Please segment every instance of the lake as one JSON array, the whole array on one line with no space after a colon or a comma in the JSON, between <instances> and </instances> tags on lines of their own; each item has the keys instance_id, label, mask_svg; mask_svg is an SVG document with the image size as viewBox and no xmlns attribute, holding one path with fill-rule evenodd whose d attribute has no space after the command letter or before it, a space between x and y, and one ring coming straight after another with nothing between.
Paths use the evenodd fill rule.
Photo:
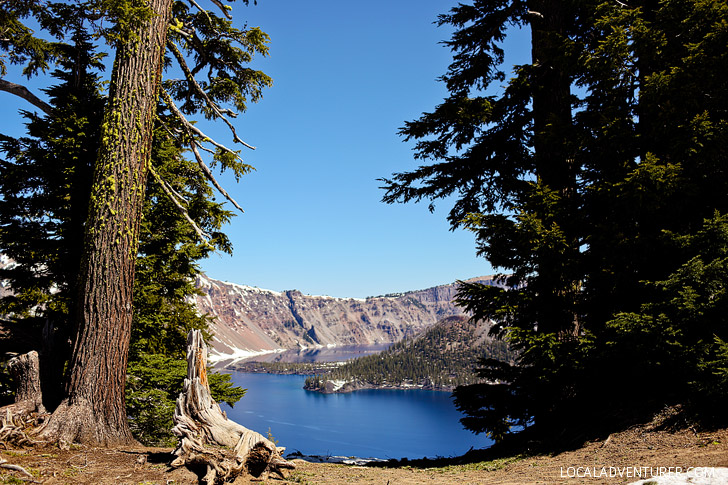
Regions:
<instances>
[{"instance_id":1,"label":"lake","mask_svg":"<svg viewBox=\"0 0 728 485\"><path fill-rule=\"evenodd\" d=\"M304 376L232 372L232 381L249 391L234 408L222 405L230 418L247 427L266 435L269 429L276 440L290 452L299 451L305 455L357 456L363 458L413 458L460 455L472 448L484 448L493 443L486 436L473 434L463 429L458 420L463 416L455 409L449 392L413 390L364 390L346 394L323 394L303 390Z\"/></svg>"}]
</instances>

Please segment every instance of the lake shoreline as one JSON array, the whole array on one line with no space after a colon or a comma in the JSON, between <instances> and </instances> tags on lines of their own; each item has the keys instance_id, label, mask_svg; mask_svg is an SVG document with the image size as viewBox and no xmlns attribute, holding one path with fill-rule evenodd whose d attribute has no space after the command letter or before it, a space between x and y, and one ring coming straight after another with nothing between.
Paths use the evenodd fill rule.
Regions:
<instances>
[{"instance_id":1,"label":"lake shoreline","mask_svg":"<svg viewBox=\"0 0 728 485\"><path fill-rule=\"evenodd\" d=\"M322 386L310 386L304 385L303 389L310 392L317 392L323 394L339 394L355 392L361 390L417 390L443 392L453 392L455 386L440 386L431 384L415 384L411 382L400 384L376 384L359 380L342 382L337 380L322 379ZM225 370L255 374L313 376L324 375L344 362L323 362L307 363L307 367L303 367L298 364L294 366L286 367L271 368L269 363L263 363L254 361L233 364L232 366L226 366Z\"/></svg>"},{"instance_id":2,"label":"lake shoreline","mask_svg":"<svg viewBox=\"0 0 728 485\"><path fill-rule=\"evenodd\" d=\"M305 376L234 372L231 378L234 384L248 390L243 399L233 407L221 404L229 418L263 434L268 431L290 452L300 451L304 455L361 457L385 459L409 457L460 456L471 448L486 448L493 442L485 435L475 435L463 428L459 421L462 416L453 405L450 393L424 390L363 389L358 392L327 394L303 390Z\"/></svg>"},{"instance_id":3,"label":"lake shoreline","mask_svg":"<svg viewBox=\"0 0 728 485\"><path fill-rule=\"evenodd\" d=\"M333 380L323 379L318 384L312 385L305 384L303 389L312 392L316 392L324 394L341 394L354 392L362 390L416 390L442 392L453 392L455 386L438 386L431 384L416 384L412 383L396 384L375 384L368 382L356 380L352 381Z\"/></svg>"}]
</instances>

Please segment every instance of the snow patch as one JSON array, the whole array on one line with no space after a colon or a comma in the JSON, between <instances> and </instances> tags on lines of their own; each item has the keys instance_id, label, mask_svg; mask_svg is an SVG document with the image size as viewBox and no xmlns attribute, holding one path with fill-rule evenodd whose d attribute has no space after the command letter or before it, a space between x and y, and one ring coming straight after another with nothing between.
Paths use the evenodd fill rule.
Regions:
<instances>
[{"instance_id":1,"label":"snow patch","mask_svg":"<svg viewBox=\"0 0 728 485\"><path fill-rule=\"evenodd\" d=\"M328 381L333 384L333 392L336 392L342 388L347 382L348 381L344 380L336 379L338 380L334 380Z\"/></svg>"},{"instance_id":2,"label":"snow patch","mask_svg":"<svg viewBox=\"0 0 728 485\"><path fill-rule=\"evenodd\" d=\"M219 352L214 349L211 349L208 359L211 363L215 363L223 361L229 361L230 364L253 357L274 353L280 353L285 351L286 349L253 350L252 350L233 348L231 354Z\"/></svg>"}]
</instances>

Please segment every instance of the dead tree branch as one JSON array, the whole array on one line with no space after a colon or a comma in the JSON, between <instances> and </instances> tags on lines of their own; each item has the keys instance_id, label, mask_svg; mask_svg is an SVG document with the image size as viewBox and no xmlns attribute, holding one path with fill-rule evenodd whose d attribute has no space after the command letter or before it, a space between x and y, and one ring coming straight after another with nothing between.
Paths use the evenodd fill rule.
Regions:
<instances>
[{"instance_id":1,"label":"dead tree branch","mask_svg":"<svg viewBox=\"0 0 728 485\"><path fill-rule=\"evenodd\" d=\"M31 92L24 86L2 79L0 79L0 90L16 95L27 101L41 110L48 115L53 115L53 109L51 106L40 99Z\"/></svg>"},{"instance_id":2,"label":"dead tree branch","mask_svg":"<svg viewBox=\"0 0 728 485\"><path fill-rule=\"evenodd\" d=\"M198 144L195 140L193 135L195 134L210 142L214 145L222 148L228 151L233 152L213 141L186 119L174 102L169 94L165 90L161 90L161 95L165 102L173 113L181 122L189 137L189 143L198 164L203 173L218 191L239 210L244 213L242 208L227 192L217 181L209 168L204 162L197 148Z\"/></svg>"}]
</instances>

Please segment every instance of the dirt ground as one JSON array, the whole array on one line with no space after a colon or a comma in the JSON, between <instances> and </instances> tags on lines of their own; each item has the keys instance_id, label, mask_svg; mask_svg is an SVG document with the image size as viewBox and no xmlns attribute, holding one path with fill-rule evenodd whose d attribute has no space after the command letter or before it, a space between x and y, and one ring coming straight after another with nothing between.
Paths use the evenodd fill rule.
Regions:
<instances>
[{"instance_id":1,"label":"dirt ground","mask_svg":"<svg viewBox=\"0 0 728 485\"><path fill-rule=\"evenodd\" d=\"M653 423L611 435L606 440L588 443L581 448L553 455L509 457L491 461L453 464L463 459L453 459L448 463L425 463L413 462L395 467L373 467L312 463L296 460L297 469L286 474L287 480L269 478L263 483L278 484L412 484L526 484L628 483L641 479L636 473L645 473L641 478L647 478L660 467L728 467L728 429L698 432L691 429L675 431L659 431ZM0 483L85 484L143 484L147 485L198 484L197 474L185 469L171 470L167 464L171 461L171 449L158 448L98 449L77 447L67 450L49 447L44 449L0 450L0 457L10 464L23 466L33 477L8 469L0 469ZM235 483L262 483L258 480L241 477ZM594 479L590 474L603 475ZM609 473L623 476L609 477Z\"/></svg>"}]
</instances>

